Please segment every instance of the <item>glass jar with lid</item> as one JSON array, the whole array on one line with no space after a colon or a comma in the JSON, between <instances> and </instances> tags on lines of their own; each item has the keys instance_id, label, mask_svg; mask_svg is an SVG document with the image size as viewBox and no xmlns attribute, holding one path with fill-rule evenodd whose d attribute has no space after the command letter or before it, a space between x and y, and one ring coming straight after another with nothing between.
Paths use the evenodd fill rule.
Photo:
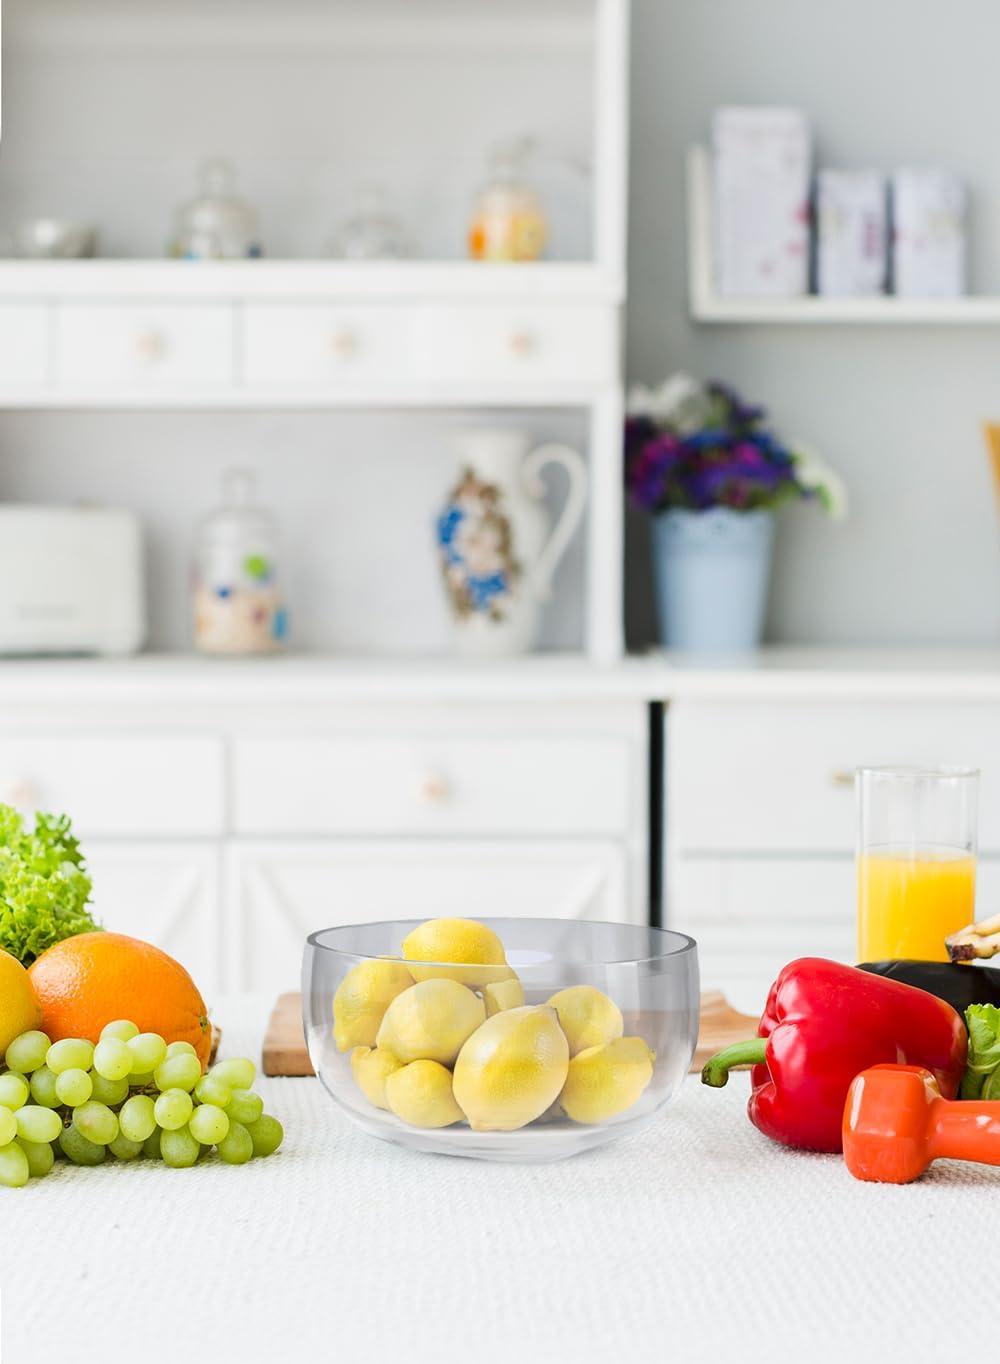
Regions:
<instances>
[{"instance_id":1,"label":"glass jar with lid","mask_svg":"<svg viewBox=\"0 0 1000 1364\"><path fill-rule=\"evenodd\" d=\"M497 147L491 156L489 180L476 196L468 233L468 252L472 259L486 261L535 261L543 255L547 236L547 222L540 198L526 178L526 164L534 146L530 139L525 138Z\"/></svg>"},{"instance_id":2,"label":"glass jar with lid","mask_svg":"<svg viewBox=\"0 0 1000 1364\"><path fill-rule=\"evenodd\" d=\"M199 191L196 197L183 205L177 214L177 231L168 253L173 257L192 260L217 260L259 258L263 253L258 234L257 214L253 206L236 192L236 173L231 163L223 159L213 159L203 163L199 170Z\"/></svg>"},{"instance_id":3,"label":"glass jar with lid","mask_svg":"<svg viewBox=\"0 0 1000 1364\"><path fill-rule=\"evenodd\" d=\"M278 533L271 513L255 504L255 478L250 471L233 469L225 475L223 504L204 518L198 530L193 573L193 631L195 648L205 653L234 655L271 653L283 647L287 634L287 615L278 573Z\"/></svg>"}]
</instances>

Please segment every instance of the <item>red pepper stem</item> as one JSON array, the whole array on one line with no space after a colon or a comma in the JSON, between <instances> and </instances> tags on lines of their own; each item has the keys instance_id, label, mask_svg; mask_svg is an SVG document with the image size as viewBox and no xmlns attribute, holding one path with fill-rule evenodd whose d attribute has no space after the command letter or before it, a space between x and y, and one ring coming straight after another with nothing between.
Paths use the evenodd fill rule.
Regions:
<instances>
[{"instance_id":1,"label":"red pepper stem","mask_svg":"<svg viewBox=\"0 0 1000 1364\"><path fill-rule=\"evenodd\" d=\"M725 1086L728 1080L730 1070L739 1067L765 1064L767 1038L756 1037L733 1045L717 1053L707 1061L701 1073L702 1082L710 1087L720 1088Z\"/></svg>"}]
</instances>

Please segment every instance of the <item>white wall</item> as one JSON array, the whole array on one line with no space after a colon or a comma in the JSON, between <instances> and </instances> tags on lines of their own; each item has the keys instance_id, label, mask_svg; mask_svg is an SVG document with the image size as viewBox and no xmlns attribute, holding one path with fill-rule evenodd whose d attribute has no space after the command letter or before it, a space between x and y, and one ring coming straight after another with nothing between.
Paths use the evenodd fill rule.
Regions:
<instances>
[{"instance_id":1,"label":"white wall","mask_svg":"<svg viewBox=\"0 0 1000 1364\"><path fill-rule=\"evenodd\" d=\"M854 515L843 527L830 526L809 508L783 512L768 634L776 640L831 642L982 641L996 639L1000 614L997 514L978 423L1000 416L1000 330L696 327L685 314L683 156L688 143L705 138L711 109L722 102L787 103L808 109L814 121L820 159L827 164L854 166L920 163L953 166L969 179L973 194L973 280L977 289L1000 291L1000 161L997 149L999 11L994 0L839 0L634 0L631 237L628 367L632 379L654 380L677 367L728 380L769 405L779 430L807 439L836 463L851 485ZM652 638L644 523L633 517L629 613L633 643Z\"/></svg>"}]
</instances>

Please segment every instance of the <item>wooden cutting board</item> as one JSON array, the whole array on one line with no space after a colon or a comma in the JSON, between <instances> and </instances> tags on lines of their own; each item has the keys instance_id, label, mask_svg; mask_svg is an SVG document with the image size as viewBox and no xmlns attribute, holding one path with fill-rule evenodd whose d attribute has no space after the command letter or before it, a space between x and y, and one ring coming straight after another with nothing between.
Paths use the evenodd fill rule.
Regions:
<instances>
[{"instance_id":1,"label":"wooden cutting board","mask_svg":"<svg viewBox=\"0 0 1000 1364\"><path fill-rule=\"evenodd\" d=\"M303 1031L300 993L287 993L279 998L272 1013L264 1042L262 1060L264 1074L270 1076L293 1077L310 1076L314 1074L306 1048ZM691 1067L692 1072L699 1071L706 1060L717 1051L733 1043L755 1035L758 1019L734 1011L721 992L706 992L701 995L701 1021L698 1041Z\"/></svg>"}]
</instances>

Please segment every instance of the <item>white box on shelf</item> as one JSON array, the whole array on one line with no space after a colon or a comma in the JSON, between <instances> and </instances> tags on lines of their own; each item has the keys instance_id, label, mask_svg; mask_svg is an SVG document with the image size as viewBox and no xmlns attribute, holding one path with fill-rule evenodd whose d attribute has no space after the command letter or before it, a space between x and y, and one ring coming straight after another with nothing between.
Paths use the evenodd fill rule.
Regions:
<instances>
[{"instance_id":1,"label":"white box on shelf","mask_svg":"<svg viewBox=\"0 0 1000 1364\"><path fill-rule=\"evenodd\" d=\"M967 193L965 183L956 175L944 170L900 169L894 173L892 184L893 256L893 291L901 297L956 297L966 293L967 244L966 239Z\"/></svg>"},{"instance_id":2,"label":"white box on shelf","mask_svg":"<svg viewBox=\"0 0 1000 1364\"><path fill-rule=\"evenodd\" d=\"M888 208L886 179L880 172L871 170L852 171L825 169L818 172L816 183L816 276L817 292L823 296L850 297L879 295L885 292L888 267Z\"/></svg>"},{"instance_id":3,"label":"white box on shelf","mask_svg":"<svg viewBox=\"0 0 1000 1364\"><path fill-rule=\"evenodd\" d=\"M715 110L713 124L716 287L721 296L795 297L807 293L809 282L809 191L811 171L811 143L808 123L803 113L792 109L727 107Z\"/></svg>"}]
</instances>

